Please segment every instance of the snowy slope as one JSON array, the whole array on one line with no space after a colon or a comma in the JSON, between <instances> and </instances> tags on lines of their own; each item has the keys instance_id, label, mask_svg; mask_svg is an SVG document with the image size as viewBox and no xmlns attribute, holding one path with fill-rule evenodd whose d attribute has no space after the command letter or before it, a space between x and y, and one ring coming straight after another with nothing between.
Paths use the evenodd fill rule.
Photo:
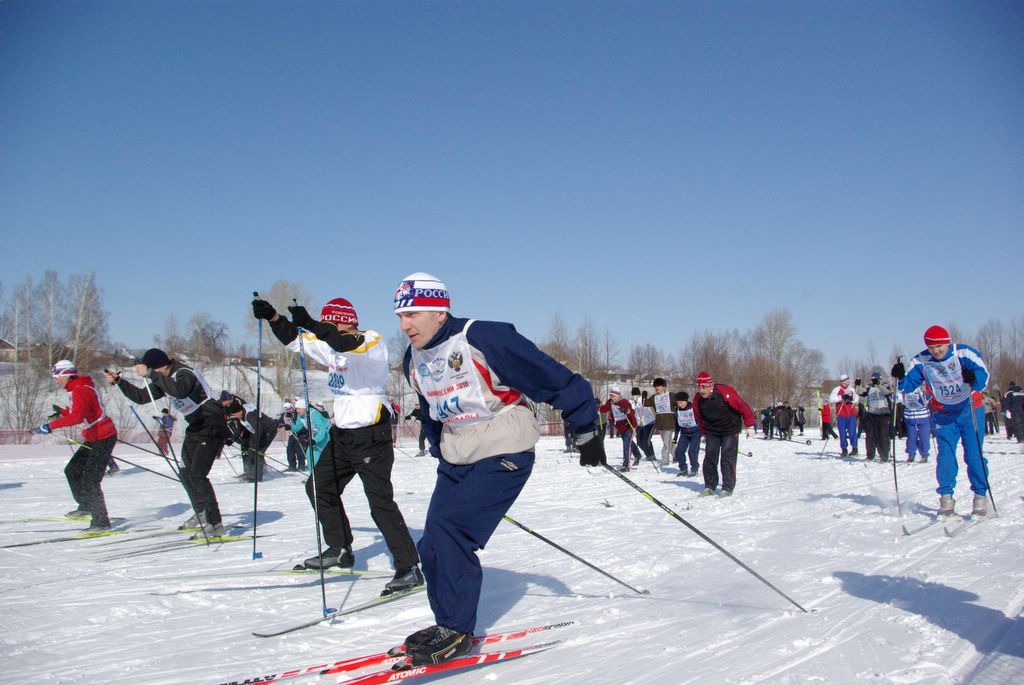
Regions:
<instances>
[{"instance_id":1,"label":"snowy slope","mask_svg":"<svg viewBox=\"0 0 1024 685\"><path fill-rule=\"evenodd\" d=\"M639 595L571 559L512 525L502 524L482 555L486 576L477 632L574 619L583 625L561 633L562 647L519 661L451 675L446 683L585 684L603 683L897 683L1024 682L1022 530L1024 471L1017 445L995 437L986 442L999 516L947 539L940 524L908 537L901 534L901 522L913 531L928 522L937 502L932 465L897 465L904 519L897 514L891 466L819 457L822 445L744 439L736 494L732 499L696 499L701 483L646 464L628 475L807 610L801 611L610 473L578 466L556 438L541 441L536 470L510 516L649 595ZM321 616L319 577L229 573L288 567L315 549L313 519L298 474L277 474L260 485L257 550L264 556L254 562L251 540L220 545L176 547L180 534L145 539L145 531L170 531L188 515L188 503L177 483L131 468L104 482L108 505L129 535L0 549L1 683L217 683L375 651L432 622L424 594L278 638L256 639L250 631ZM74 508L61 470L69 453L65 446L0 447L0 545L70 535L81 523L12 520L57 515ZM356 534L357 569L382 572L382 577L332 577L326 585L329 606L350 606L376 596L390 572L390 556L369 517L359 482L351 484L345 500ZM396 456L395 493L415 537L420 530L433 483L433 462L406 443ZM253 487L234 480L238 459L217 461L213 474L226 523L252 523ZM119 446L117 454L166 473L161 459ZM969 510L970 495L961 472L958 509ZM607 441L611 462L618 463L619 443ZM313 677L300 682L335 682Z\"/></svg>"}]
</instances>

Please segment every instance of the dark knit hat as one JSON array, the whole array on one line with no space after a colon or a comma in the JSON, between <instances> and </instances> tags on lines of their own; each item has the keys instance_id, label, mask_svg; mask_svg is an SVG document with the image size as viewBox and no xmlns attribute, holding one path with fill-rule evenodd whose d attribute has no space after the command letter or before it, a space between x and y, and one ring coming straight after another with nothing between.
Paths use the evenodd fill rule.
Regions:
<instances>
[{"instance_id":1,"label":"dark knit hat","mask_svg":"<svg viewBox=\"0 0 1024 685\"><path fill-rule=\"evenodd\" d=\"M152 348L147 350L139 361L149 368L154 369L169 365L171 361L165 352L158 348Z\"/></svg>"},{"instance_id":2,"label":"dark knit hat","mask_svg":"<svg viewBox=\"0 0 1024 685\"><path fill-rule=\"evenodd\" d=\"M680 391L675 396L675 401L689 401L689 394L685 391Z\"/></svg>"}]
</instances>

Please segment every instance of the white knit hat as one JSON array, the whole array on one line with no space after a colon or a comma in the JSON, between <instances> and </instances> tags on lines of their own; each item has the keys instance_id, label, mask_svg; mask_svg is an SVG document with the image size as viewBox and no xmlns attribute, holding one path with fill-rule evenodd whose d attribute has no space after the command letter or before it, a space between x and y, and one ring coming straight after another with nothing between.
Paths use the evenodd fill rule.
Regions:
<instances>
[{"instance_id":1,"label":"white knit hat","mask_svg":"<svg viewBox=\"0 0 1024 685\"><path fill-rule=\"evenodd\" d=\"M77 375L77 369L74 363L68 360L60 360L52 366L51 374L53 377L72 376Z\"/></svg>"}]
</instances>

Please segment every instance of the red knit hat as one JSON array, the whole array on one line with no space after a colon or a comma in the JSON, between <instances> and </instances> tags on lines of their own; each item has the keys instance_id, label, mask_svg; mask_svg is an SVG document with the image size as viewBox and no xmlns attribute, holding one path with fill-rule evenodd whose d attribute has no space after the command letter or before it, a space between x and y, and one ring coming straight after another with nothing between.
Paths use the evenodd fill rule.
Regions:
<instances>
[{"instance_id":1,"label":"red knit hat","mask_svg":"<svg viewBox=\"0 0 1024 685\"><path fill-rule=\"evenodd\" d=\"M320 320L336 324L351 325L358 326L358 319L356 311L350 302L343 298L334 298L324 305L321 311Z\"/></svg>"},{"instance_id":2,"label":"red knit hat","mask_svg":"<svg viewBox=\"0 0 1024 685\"><path fill-rule=\"evenodd\" d=\"M951 343L951 338L949 332L944 328L938 325L934 325L929 327L924 334L924 341L926 345L938 345Z\"/></svg>"},{"instance_id":3,"label":"red knit hat","mask_svg":"<svg viewBox=\"0 0 1024 685\"><path fill-rule=\"evenodd\" d=\"M696 381L696 385L698 388L703 387L713 387L714 383L713 379L710 373L703 371L697 375Z\"/></svg>"}]
</instances>

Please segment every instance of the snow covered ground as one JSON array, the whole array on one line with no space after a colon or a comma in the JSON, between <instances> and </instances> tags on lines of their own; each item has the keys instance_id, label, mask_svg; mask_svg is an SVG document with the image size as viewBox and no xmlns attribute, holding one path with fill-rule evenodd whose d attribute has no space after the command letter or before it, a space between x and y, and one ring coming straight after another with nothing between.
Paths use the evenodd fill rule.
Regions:
<instances>
[{"instance_id":1,"label":"snow covered ground","mask_svg":"<svg viewBox=\"0 0 1024 685\"><path fill-rule=\"evenodd\" d=\"M1024 535L1024 454L1001 437L985 441L999 516L947 539L941 524L904 537L901 523L913 531L929 522L937 503L932 465L897 465L903 517L897 513L891 466L819 457L822 445L743 439L737 491L733 499L696 498L702 482L645 464L629 476L809 611L803 612L609 472L579 467L556 438L544 438L531 481L510 513L516 520L651 595L638 595L509 524L502 524L482 555L485 577L478 633L571 619L582 625L560 633L562 645L541 655L444 677L449 683L579 684L674 683L1024 683ZM276 474L260 485L256 561L251 541L181 547L181 533L145 539L146 531L171 531L190 513L181 488L172 481L129 467L103 482L111 515L124 518L125 535L5 548L0 551L0 683L213 684L378 650L433 622L423 594L284 636L260 640L250 632L322 615L319 576L230 575L242 571L286 569L315 550L313 519L298 474ZM0 446L0 546L73 535L80 523L15 520L60 515L74 507L61 470L70 451L64 445ZM356 534L356 568L383 574L329 578L326 591L328 606L351 606L376 596L390 573L390 557L368 514L359 481L352 482L345 498ZM416 538L421 528L433 482L433 460L413 457L415 445L405 444L397 454L394 476L398 501ZM233 478L238 459L217 461L212 474L227 523L252 524L253 488ZM115 454L166 473L161 459L119 445ZM957 509L968 511L970 494L961 471ZM608 440L611 463L618 463L619 442ZM314 676L301 682L335 682ZM284 460L277 442L271 453Z\"/></svg>"}]
</instances>

